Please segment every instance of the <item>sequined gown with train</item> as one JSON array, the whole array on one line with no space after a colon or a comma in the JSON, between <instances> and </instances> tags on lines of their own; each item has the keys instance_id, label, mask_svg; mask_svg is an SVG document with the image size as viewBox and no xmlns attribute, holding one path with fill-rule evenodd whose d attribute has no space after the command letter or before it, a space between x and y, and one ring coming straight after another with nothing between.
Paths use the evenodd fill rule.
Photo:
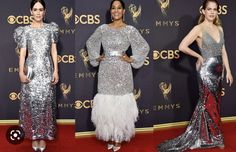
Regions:
<instances>
[{"instance_id":1,"label":"sequined gown with train","mask_svg":"<svg viewBox=\"0 0 236 152\"><path fill-rule=\"evenodd\" d=\"M90 62L94 67L99 65L98 78L98 93L95 95L93 104L92 113L91 119L96 128L95 132L97 137L105 141L114 141L116 142L129 141L135 133L135 123L137 119L138 115L138 110L136 102L133 93L133 79L132 70L131 66L135 68L140 68L143 64L147 55L149 50L149 46L140 34L137 29L132 26L128 25L124 27L116 29L111 27L107 24L103 24L97 28L93 34L91 35L86 44L89 56ZM133 62L131 64L121 60L120 58L122 54L126 52L131 45ZM98 62L96 60L100 55L101 44L103 48L105 56L105 60Z\"/></svg>"},{"instance_id":2,"label":"sequined gown with train","mask_svg":"<svg viewBox=\"0 0 236 152\"><path fill-rule=\"evenodd\" d=\"M185 133L173 139L162 143L157 147L160 152L179 152L191 149L202 148L209 148L224 145L223 137L221 129L220 111L221 93L222 86L221 84L223 71L222 52L222 48L224 44L223 32L219 30L220 34L220 41L218 42L210 35L205 30L203 33L202 42L202 46L200 49L202 55L205 61L199 71L199 76L200 80L199 85L199 100L196 107Z\"/></svg>"},{"instance_id":3,"label":"sequined gown with train","mask_svg":"<svg viewBox=\"0 0 236 152\"><path fill-rule=\"evenodd\" d=\"M44 23L42 27L38 28L31 27L31 25L16 28L14 32L14 38L17 44L17 48L26 48L28 56L25 61L25 65L32 68L34 74L32 79L29 83L25 84L21 83L21 88L19 118L19 124L23 129L25 133L25 137L32 140L41 139L46 139L50 140L54 139L56 128L55 129L56 120L56 116L55 85L51 84L53 72L53 64L51 56L51 47L52 43L56 43L58 40L58 26L54 23L49 23L51 24Z\"/></svg>"}]
</instances>

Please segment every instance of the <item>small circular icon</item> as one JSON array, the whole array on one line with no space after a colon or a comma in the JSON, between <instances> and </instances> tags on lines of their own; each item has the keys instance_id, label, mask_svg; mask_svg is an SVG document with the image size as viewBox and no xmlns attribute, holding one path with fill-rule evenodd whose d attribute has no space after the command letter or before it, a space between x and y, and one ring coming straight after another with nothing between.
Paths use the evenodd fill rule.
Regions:
<instances>
[{"instance_id":1,"label":"small circular icon","mask_svg":"<svg viewBox=\"0 0 236 152\"><path fill-rule=\"evenodd\" d=\"M75 109L81 109L83 107L82 102L78 100L79 101L75 101Z\"/></svg>"},{"instance_id":2,"label":"small circular icon","mask_svg":"<svg viewBox=\"0 0 236 152\"><path fill-rule=\"evenodd\" d=\"M18 99L18 94L14 92L12 92L9 94L9 98L13 101Z\"/></svg>"},{"instance_id":3,"label":"small circular icon","mask_svg":"<svg viewBox=\"0 0 236 152\"><path fill-rule=\"evenodd\" d=\"M12 16L9 16L7 20L9 24L13 24L17 21L16 20L15 16L11 15Z\"/></svg>"},{"instance_id":4,"label":"small circular icon","mask_svg":"<svg viewBox=\"0 0 236 152\"><path fill-rule=\"evenodd\" d=\"M24 132L22 128L18 126L13 126L9 128L8 129L6 133L6 137L8 142L15 145L22 143L24 140L25 133Z\"/></svg>"}]
</instances>

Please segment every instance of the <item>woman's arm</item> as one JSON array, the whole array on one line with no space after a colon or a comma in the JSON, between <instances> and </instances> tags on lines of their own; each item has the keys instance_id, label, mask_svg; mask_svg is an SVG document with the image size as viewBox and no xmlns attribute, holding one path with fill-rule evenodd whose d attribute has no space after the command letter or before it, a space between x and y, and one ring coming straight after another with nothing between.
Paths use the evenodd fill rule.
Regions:
<instances>
[{"instance_id":1,"label":"woman's arm","mask_svg":"<svg viewBox=\"0 0 236 152\"><path fill-rule=\"evenodd\" d=\"M186 54L190 55L197 58L201 57L201 55L197 53L191 49L190 50L189 45L191 45L199 36L199 34L201 31L199 26L195 26L184 38L181 42L179 46L179 50Z\"/></svg>"},{"instance_id":2,"label":"woman's arm","mask_svg":"<svg viewBox=\"0 0 236 152\"><path fill-rule=\"evenodd\" d=\"M26 55L26 50L27 52L26 48L22 48L20 49L19 64L19 74L20 80L22 83L26 83L30 81L28 79L24 72L25 59Z\"/></svg>"},{"instance_id":3,"label":"woman's arm","mask_svg":"<svg viewBox=\"0 0 236 152\"><path fill-rule=\"evenodd\" d=\"M57 50L56 43L52 43L51 50L51 55L52 57L54 70L53 71L53 77L52 84L55 84L59 81L58 68L57 54Z\"/></svg>"},{"instance_id":4,"label":"woman's arm","mask_svg":"<svg viewBox=\"0 0 236 152\"><path fill-rule=\"evenodd\" d=\"M230 87L232 85L233 81L233 77L231 73L229 62L227 53L225 45L225 43L222 48L222 58L224 67L226 70L226 82L229 83ZM224 33L223 30L223 29L224 28L220 27L221 32Z\"/></svg>"},{"instance_id":5,"label":"woman's arm","mask_svg":"<svg viewBox=\"0 0 236 152\"><path fill-rule=\"evenodd\" d=\"M222 49L222 54L223 64L226 70L226 82L229 83L230 87L232 85L233 81L233 76L232 76L230 68L227 54L225 46L225 44Z\"/></svg>"},{"instance_id":6,"label":"woman's arm","mask_svg":"<svg viewBox=\"0 0 236 152\"><path fill-rule=\"evenodd\" d=\"M203 59L201 55L189 48L189 44L190 46L199 36L200 38L201 30L199 26L199 25L196 26L186 35L182 41L179 46L179 50L186 54L190 55L197 58L198 59L196 63L196 68L198 71L203 63Z\"/></svg>"}]
</instances>

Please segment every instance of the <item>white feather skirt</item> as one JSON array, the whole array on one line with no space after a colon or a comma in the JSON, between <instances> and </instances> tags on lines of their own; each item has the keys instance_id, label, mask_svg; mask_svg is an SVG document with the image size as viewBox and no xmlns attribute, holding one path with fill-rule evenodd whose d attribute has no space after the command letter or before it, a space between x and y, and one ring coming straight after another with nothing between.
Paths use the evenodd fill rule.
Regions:
<instances>
[{"instance_id":1,"label":"white feather skirt","mask_svg":"<svg viewBox=\"0 0 236 152\"><path fill-rule=\"evenodd\" d=\"M99 94L98 92L94 98L91 119L96 128L95 132L98 139L100 139L106 141L113 141L117 142L128 141L135 135L135 122L137 121L138 115L138 110L136 101L134 97L133 93L131 93L123 95L109 95Z\"/></svg>"}]
</instances>

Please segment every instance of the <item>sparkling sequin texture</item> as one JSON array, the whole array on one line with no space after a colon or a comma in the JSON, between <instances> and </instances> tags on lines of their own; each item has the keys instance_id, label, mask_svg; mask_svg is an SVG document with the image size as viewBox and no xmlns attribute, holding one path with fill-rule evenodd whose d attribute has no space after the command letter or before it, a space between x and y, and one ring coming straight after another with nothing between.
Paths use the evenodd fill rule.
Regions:
<instances>
[{"instance_id":1,"label":"sparkling sequin texture","mask_svg":"<svg viewBox=\"0 0 236 152\"><path fill-rule=\"evenodd\" d=\"M128 48L131 45L133 55L131 57L135 60L131 64L134 68L138 68L142 66L149 50L149 47L147 43L133 26L128 25L124 27L119 29L111 28L106 24L99 26L87 42L87 46L90 62L93 66L97 66L99 64L96 60L100 54L101 42L105 53L105 60L100 62L98 77L98 93L107 94L118 95L122 95L128 93L133 93L133 78L130 64L121 60L120 57ZM118 54L114 57L113 54ZM116 53L110 53L114 51Z\"/></svg>"},{"instance_id":2,"label":"sparkling sequin texture","mask_svg":"<svg viewBox=\"0 0 236 152\"><path fill-rule=\"evenodd\" d=\"M55 107L56 109L55 92L55 86L51 84L53 69L53 65L51 57L51 47L52 43L56 43L58 40L58 26L54 23L47 24L45 22L41 28L34 28L29 25L15 29L14 36L18 48L26 48L28 53L28 57L26 58L25 65L30 67L33 69L34 77L29 83L21 85L20 105L19 116L19 124L25 132L25 137L32 140L39 139L47 139L51 140L54 139L56 129L55 128L56 118Z\"/></svg>"},{"instance_id":3,"label":"sparkling sequin texture","mask_svg":"<svg viewBox=\"0 0 236 152\"><path fill-rule=\"evenodd\" d=\"M127 25L124 27L116 29L111 27L107 24L103 24L97 28L95 32L91 35L87 42L87 46L90 62L94 67L99 65L98 80L98 92L95 96L93 102L92 114L91 119L94 124L96 128L95 132L97 137L105 141L117 141L115 142L129 141L135 133L135 126L134 124L137 120L138 114L138 110L136 102L133 93L133 78L131 65L135 68L140 68L143 64L147 55L149 50L149 46L137 30L132 26ZM126 52L130 45L131 46L132 52L132 57L133 61L131 64L121 60L121 56ZM102 62L97 62L96 60L100 55L101 44L103 47L105 58Z\"/></svg>"},{"instance_id":4,"label":"sparkling sequin texture","mask_svg":"<svg viewBox=\"0 0 236 152\"><path fill-rule=\"evenodd\" d=\"M199 72L199 76L200 80L199 85L199 100L186 131L181 135L171 140L166 141L162 143L157 147L160 152L179 152L191 149L202 148L208 148L213 147L220 146L224 144L221 128L220 112L221 92L222 87L221 84L223 66L222 59L222 48L224 44L223 34L220 30L220 42L217 43L206 31L203 34L202 46L200 50L202 55L204 59L204 63L201 68Z\"/></svg>"}]
</instances>

